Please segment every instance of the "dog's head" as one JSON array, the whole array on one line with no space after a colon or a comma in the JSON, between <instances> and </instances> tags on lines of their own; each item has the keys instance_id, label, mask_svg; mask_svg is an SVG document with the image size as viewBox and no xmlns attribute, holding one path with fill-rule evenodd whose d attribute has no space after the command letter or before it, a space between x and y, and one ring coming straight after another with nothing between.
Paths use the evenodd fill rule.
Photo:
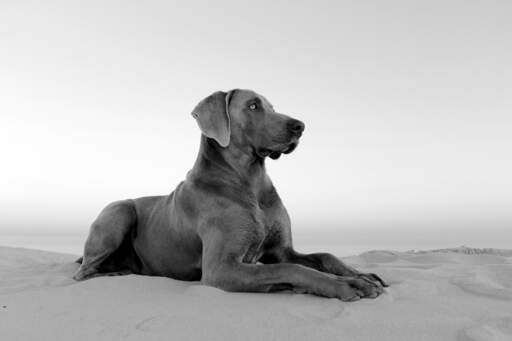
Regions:
<instances>
[{"instance_id":1,"label":"dog's head","mask_svg":"<svg viewBox=\"0 0 512 341\"><path fill-rule=\"evenodd\" d=\"M228 92L216 92L204 99L197 105L192 114L196 119L201 130L204 135L216 141L223 148L233 145L252 153L262 158L269 156L276 160L282 153L288 154L296 148L305 126L303 122L292 118L284 114L276 113L267 99L251 90L234 89Z\"/></svg>"}]
</instances>

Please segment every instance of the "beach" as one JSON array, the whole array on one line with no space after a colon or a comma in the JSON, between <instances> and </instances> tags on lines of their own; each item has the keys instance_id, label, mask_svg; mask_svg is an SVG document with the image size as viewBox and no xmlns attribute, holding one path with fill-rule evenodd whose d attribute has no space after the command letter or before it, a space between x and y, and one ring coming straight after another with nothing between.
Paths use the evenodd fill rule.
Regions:
<instances>
[{"instance_id":1,"label":"beach","mask_svg":"<svg viewBox=\"0 0 512 341\"><path fill-rule=\"evenodd\" d=\"M200 340L468 340L512 340L512 250L458 248L416 252L371 251L355 256L343 257L344 261L362 270L378 273L391 285L381 297L348 303L337 300L286 292L269 294L249 293L230 293L195 282L184 282L168 278L133 275L97 278L77 283L70 278L79 265L74 262L76 255L9 247L0 247L0 331L3 340Z\"/></svg>"}]
</instances>

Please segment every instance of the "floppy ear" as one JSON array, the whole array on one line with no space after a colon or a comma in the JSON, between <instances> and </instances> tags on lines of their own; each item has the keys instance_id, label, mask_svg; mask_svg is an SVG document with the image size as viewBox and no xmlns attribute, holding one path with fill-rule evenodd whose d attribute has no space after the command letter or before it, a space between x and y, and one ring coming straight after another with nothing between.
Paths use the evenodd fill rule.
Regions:
<instances>
[{"instance_id":1,"label":"floppy ear","mask_svg":"<svg viewBox=\"0 0 512 341\"><path fill-rule=\"evenodd\" d=\"M231 131L230 126L230 119L228 109L232 91L225 93L227 92L218 91L209 96L204 99L196 106L192 112L192 116L196 119L201 130L204 135L215 140L223 147L228 147L230 140L230 135Z\"/></svg>"}]
</instances>

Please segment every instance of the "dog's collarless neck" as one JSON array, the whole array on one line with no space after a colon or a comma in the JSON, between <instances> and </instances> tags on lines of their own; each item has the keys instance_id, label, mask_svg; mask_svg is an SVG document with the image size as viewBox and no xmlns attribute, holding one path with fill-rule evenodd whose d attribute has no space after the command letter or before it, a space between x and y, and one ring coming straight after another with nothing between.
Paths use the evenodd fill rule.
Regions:
<instances>
[{"instance_id":1,"label":"dog's collarless neck","mask_svg":"<svg viewBox=\"0 0 512 341\"><path fill-rule=\"evenodd\" d=\"M264 185L264 181L266 174L264 159L256 156L251 153L247 153L233 146L224 148L219 145L213 140L202 135L199 152L192 171L196 176L200 176L206 181L218 181L227 182L234 185L241 185L245 187L261 186Z\"/></svg>"}]
</instances>

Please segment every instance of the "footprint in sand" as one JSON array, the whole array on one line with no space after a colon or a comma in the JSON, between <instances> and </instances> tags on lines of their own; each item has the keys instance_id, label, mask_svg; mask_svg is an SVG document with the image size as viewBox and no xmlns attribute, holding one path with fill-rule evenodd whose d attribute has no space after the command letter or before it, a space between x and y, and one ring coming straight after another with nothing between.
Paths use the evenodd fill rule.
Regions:
<instances>
[{"instance_id":1,"label":"footprint in sand","mask_svg":"<svg viewBox=\"0 0 512 341\"><path fill-rule=\"evenodd\" d=\"M505 318L499 319L487 322L483 324L465 329L460 332L457 339L459 341L507 341L512 340L512 317L507 317Z\"/></svg>"}]
</instances>

